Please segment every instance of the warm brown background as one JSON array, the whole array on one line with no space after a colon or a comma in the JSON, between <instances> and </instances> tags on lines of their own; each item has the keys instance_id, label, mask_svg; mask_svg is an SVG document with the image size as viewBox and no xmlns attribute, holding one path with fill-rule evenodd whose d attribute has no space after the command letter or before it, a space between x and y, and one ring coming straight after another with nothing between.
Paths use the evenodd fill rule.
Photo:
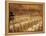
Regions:
<instances>
[{"instance_id":1,"label":"warm brown background","mask_svg":"<svg viewBox=\"0 0 46 36\"><path fill-rule=\"evenodd\" d=\"M23 4L15 3L17 4L13 3L11 3L10 2L9 7L10 12L13 12L17 14L15 15L22 15L26 14L35 15L41 15L42 17L43 13L43 4ZM35 12L35 13L39 13L37 14L31 14Z\"/></svg>"}]
</instances>

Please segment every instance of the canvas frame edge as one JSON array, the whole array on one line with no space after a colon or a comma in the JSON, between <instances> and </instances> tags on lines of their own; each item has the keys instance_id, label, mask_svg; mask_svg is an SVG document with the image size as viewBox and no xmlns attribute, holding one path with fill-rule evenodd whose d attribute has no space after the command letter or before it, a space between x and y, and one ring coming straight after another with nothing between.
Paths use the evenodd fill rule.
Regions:
<instances>
[{"instance_id":1,"label":"canvas frame edge","mask_svg":"<svg viewBox=\"0 0 46 36\"><path fill-rule=\"evenodd\" d=\"M45 32L45 3L42 2L43 5L43 11L44 13L43 13L43 27L44 28L42 32L27 32L27 33L25 32L23 33L23 32L22 33L8 33L8 23L9 23L8 21L9 21L9 7L8 6L9 6L9 3L22 3L22 1L5 1L5 35L22 35L22 34L35 34L35 33L38 34L38 33L44 33ZM34 4L35 3L37 4L38 3L38 4L41 3L41 2L26 2L26 3L28 3L28 4L31 3L31 4ZM24 2L25 3L25 2Z\"/></svg>"}]
</instances>

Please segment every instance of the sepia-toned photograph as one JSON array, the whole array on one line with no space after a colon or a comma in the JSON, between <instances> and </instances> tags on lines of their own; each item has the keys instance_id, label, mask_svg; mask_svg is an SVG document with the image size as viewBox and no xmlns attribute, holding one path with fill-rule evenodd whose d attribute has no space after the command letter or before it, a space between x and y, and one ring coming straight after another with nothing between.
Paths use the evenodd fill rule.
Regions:
<instances>
[{"instance_id":1,"label":"sepia-toned photograph","mask_svg":"<svg viewBox=\"0 0 46 36\"><path fill-rule=\"evenodd\" d=\"M21 33L27 32L25 33L32 32L38 32L36 33L40 32L44 32L44 3L32 3L34 2L30 3L24 3L20 2L22 3L8 3L8 11L9 9L8 13L9 11L8 18L9 16L8 21L8 25L6 26L8 26L7 30L8 28L8 33L18 33L23 32Z\"/></svg>"}]
</instances>

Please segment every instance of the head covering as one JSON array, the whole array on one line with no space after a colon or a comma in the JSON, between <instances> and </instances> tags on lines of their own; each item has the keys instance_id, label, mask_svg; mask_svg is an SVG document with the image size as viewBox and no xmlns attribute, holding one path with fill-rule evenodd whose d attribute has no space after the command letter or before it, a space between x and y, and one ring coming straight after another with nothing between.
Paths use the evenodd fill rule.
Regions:
<instances>
[{"instance_id":1,"label":"head covering","mask_svg":"<svg viewBox=\"0 0 46 36\"><path fill-rule=\"evenodd\" d=\"M9 12L9 20L14 20L14 18L15 14L13 12Z\"/></svg>"},{"instance_id":2,"label":"head covering","mask_svg":"<svg viewBox=\"0 0 46 36\"><path fill-rule=\"evenodd\" d=\"M9 12L9 16L14 16L16 15L12 12Z\"/></svg>"}]
</instances>

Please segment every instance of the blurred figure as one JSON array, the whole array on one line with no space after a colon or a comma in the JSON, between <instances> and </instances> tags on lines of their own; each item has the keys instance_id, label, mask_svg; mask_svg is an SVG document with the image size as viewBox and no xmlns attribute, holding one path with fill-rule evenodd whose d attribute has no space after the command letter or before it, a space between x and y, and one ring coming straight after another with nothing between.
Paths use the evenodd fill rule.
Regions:
<instances>
[{"instance_id":1,"label":"blurred figure","mask_svg":"<svg viewBox=\"0 0 46 36\"><path fill-rule=\"evenodd\" d=\"M9 28L10 32L14 32L14 25L13 27L14 21L14 16L15 16L13 12L11 12L9 13L9 17L10 27Z\"/></svg>"}]
</instances>

